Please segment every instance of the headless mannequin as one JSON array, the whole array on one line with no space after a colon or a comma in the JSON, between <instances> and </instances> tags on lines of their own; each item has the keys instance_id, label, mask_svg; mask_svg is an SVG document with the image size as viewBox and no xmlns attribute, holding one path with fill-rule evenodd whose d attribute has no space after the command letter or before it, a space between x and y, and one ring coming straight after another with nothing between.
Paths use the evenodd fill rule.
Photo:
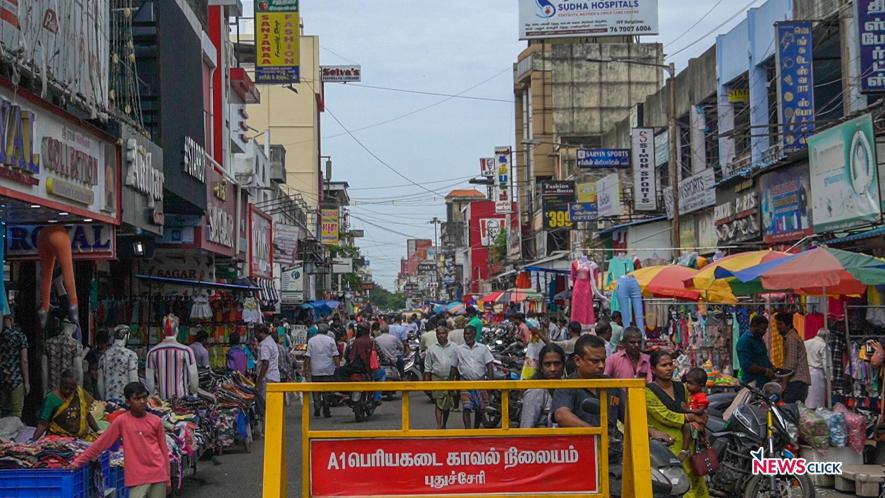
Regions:
<instances>
[{"instance_id":1,"label":"headless mannequin","mask_svg":"<svg viewBox=\"0 0 885 498\"><path fill-rule=\"evenodd\" d=\"M78 384L82 386L85 356L86 351L74 337L76 325L68 321L64 321L62 334L47 340L47 346L41 358L41 382L44 395L57 386L57 382L50 382L50 375L55 379L60 379L61 373L68 368L73 371ZM71 356L64 352L66 348L59 348L59 353L55 352L54 344L67 343L71 344L70 350L74 350L75 354ZM55 357L56 353L60 357Z\"/></svg>"},{"instance_id":2,"label":"headless mannequin","mask_svg":"<svg viewBox=\"0 0 885 498\"><path fill-rule=\"evenodd\" d=\"M136 353L126 348L128 342L130 330L128 326L122 325L115 328L114 335L114 342L99 365L97 381L97 389L101 399L107 400L111 397L122 400L122 392L119 388L120 385L124 386L129 383L138 381L137 358ZM111 354L117 356L117 349L123 349L130 353L121 355L125 360L120 367L111 366L104 361ZM118 376L122 373L125 378L110 378L111 375Z\"/></svg>"},{"instance_id":3,"label":"headless mannequin","mask_svg":"<svg viewBox=\"0 0 885 498\"><path fill-rule=\"evenodd\" d=\"M180 344L177 339L179 324L178 318L174 315L170 314L164 320L164 327L166 334L166 338L148 352L149 360L153 351L173 345L178 345L190 352L190 349ZM172 365L173 369L186 369L186 372L176 372L176 376L180 378L186 378L187 394L193 393L196 394L199 390L199 380L196 362L192 361L185 365L177 362ZM149 361L146 364L145 377L145 385L149 393L159 393L158 385L167 383L167 370L159 369Z\"/></svg>"},{"instance_id":4,"label":"headless mannequin","mask_svg":"<svg viewBox=\"0 0 885 498\"><path fill-rule=\"evenodd\" d=\"M576 251L571 266L571 272L572 286L571 319L580 323L585 327L590 327L595 324L596 320L592 302L593 296L602 300L607 300L596 286L596 273L599 267L581 251Z\"/></svg>"}]
</instances>

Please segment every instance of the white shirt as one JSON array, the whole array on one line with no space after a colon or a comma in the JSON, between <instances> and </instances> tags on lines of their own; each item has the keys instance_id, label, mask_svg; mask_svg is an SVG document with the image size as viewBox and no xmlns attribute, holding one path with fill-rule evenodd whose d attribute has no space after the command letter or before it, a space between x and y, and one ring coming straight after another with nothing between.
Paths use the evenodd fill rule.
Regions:
<instances>
[{"instance_id":1,"label":"white shirt","mask_svg":"<svg viewBox=\"0 0 885 498\"><path fill-rule=\"evenodd\" d=\"M276 382L280 382L279 361L279 351L276 343L270 335L268 335L259 343L259 361L268 360L268 365L265 377L266 381Z\"/></svg>"},{"instance_id":2,"label":"white shirt","mask_svg":"<svg viewBox=\"0 0 885 498\"><path fill-rule=\"evenodd\" d=\"M474 342L472 349L465 344L457 346L457 366L460 376L465 380L479 380L485 377L487 372L487 365L495 360L494 359L488 347L488 346Z\"/></svg>"},{"instance_id":3,"label":"white shirt","mask_svg":"<svg viewBox=\"0 0 885 498\"><path fill-rule=\"evenodd\" d=\"M334 358L338 356L339 352L335 341L326 334L318 334L307 341L305 356L310 358L311 376L327 376L334 375L336 368Z\"/></svg>"},{"instance_id":4,"label":"white shirt","mask_svg":"<svg viewBox=\"0 0 885 498\"><path fill-rule=\"evenodd\" d=\"M452 367L456 367L458 359L457 352L460 346L447 342L445 348L437 343L431 345L426 352L425 361L425 372L444 378L448 378L451 372Z\"/></svg>"},{"instance_id":5,"label":"white shirt","mask_svg":"<svg viewBox=\"0 0 885 498\"><path fill-rule=\"evenodd\" d=\"M828 364L827 359L827 353L828 349L827 345L827 341L817 335L815 338L804 341L807 355L808 366L811 368L825 369Z\"/></svg>"}]
</instances>

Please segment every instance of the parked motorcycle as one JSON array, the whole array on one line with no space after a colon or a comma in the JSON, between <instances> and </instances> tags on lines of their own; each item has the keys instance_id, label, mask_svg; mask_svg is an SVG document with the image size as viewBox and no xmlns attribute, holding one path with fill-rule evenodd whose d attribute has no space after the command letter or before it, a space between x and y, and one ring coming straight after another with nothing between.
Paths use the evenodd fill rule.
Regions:
<instances>
[{"instance_id":1,"label":"parked motorcycle","mask_svg":"<svg viewBox=\"0 0 885 498\"><path fill-rule=\"evenodd\" d=\"M733 496L735 489L742 490L744 498L792 497L809 498L814 496L813 483L807 475L787 475L765 476L752 474L752 453L763 448L764 458L791 458L798 453L798 410L795 404L786 404L781 401L782 387L778 382L768 382L762 389L742 384L750 393L750 399L736 408L729 419L725 421L711 415L708 421L708 428L720 465L718 469L711 477L710 485L711 493L721 496Z\"/></svg>"}]
</instances>

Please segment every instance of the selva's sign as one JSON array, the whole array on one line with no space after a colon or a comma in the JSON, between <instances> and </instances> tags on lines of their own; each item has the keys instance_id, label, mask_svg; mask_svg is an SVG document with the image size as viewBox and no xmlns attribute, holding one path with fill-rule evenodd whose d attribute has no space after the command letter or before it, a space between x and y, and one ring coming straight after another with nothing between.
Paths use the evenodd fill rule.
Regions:
<instances>
[{"instance_id":1,"label":"selva's sign","mask_svg":"<svg viewBox=\"0 0 885 498\"><path fill-rule=\"evenodd\" d=\"M115 259L115 238L113 226L101 223L84 223L80 224L65 225L71 240L72 255L75 260ZM8 225L6 236L6 258L11 259L37 259L39 255L37 240L40 230L45 227L54 225Z\"/></svg>"}]
</instances>

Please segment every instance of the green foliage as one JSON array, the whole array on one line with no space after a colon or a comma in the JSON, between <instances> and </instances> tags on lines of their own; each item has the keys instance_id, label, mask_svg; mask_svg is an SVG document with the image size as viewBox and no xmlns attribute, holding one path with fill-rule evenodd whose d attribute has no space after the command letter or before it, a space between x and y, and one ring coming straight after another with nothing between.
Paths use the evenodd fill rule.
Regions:
<instances>
[{"instance_id":1,"label":"green foliage","mask_svg":"<svg viewBox=\"0 0 885 498\"><path fill-rule=\"evenodd\" d=\"M405 298L403 294L399 293L392 293L382 287L376 283L374 289L370 291L370 302L377 308L395 311L401 310L405 308Z\"/></svg>"},{"instance_id":2,"label":"green foliage","mask_svg":"<svg viewBox=\"0 0 885 498\"><path fill-rule=\"evenodd\" d=\"M496 265L505 262L507 257L508 234L507 230L501 230L495 239L489 251L488 261L490 265Z\"/></svg>"}]
</instances>

